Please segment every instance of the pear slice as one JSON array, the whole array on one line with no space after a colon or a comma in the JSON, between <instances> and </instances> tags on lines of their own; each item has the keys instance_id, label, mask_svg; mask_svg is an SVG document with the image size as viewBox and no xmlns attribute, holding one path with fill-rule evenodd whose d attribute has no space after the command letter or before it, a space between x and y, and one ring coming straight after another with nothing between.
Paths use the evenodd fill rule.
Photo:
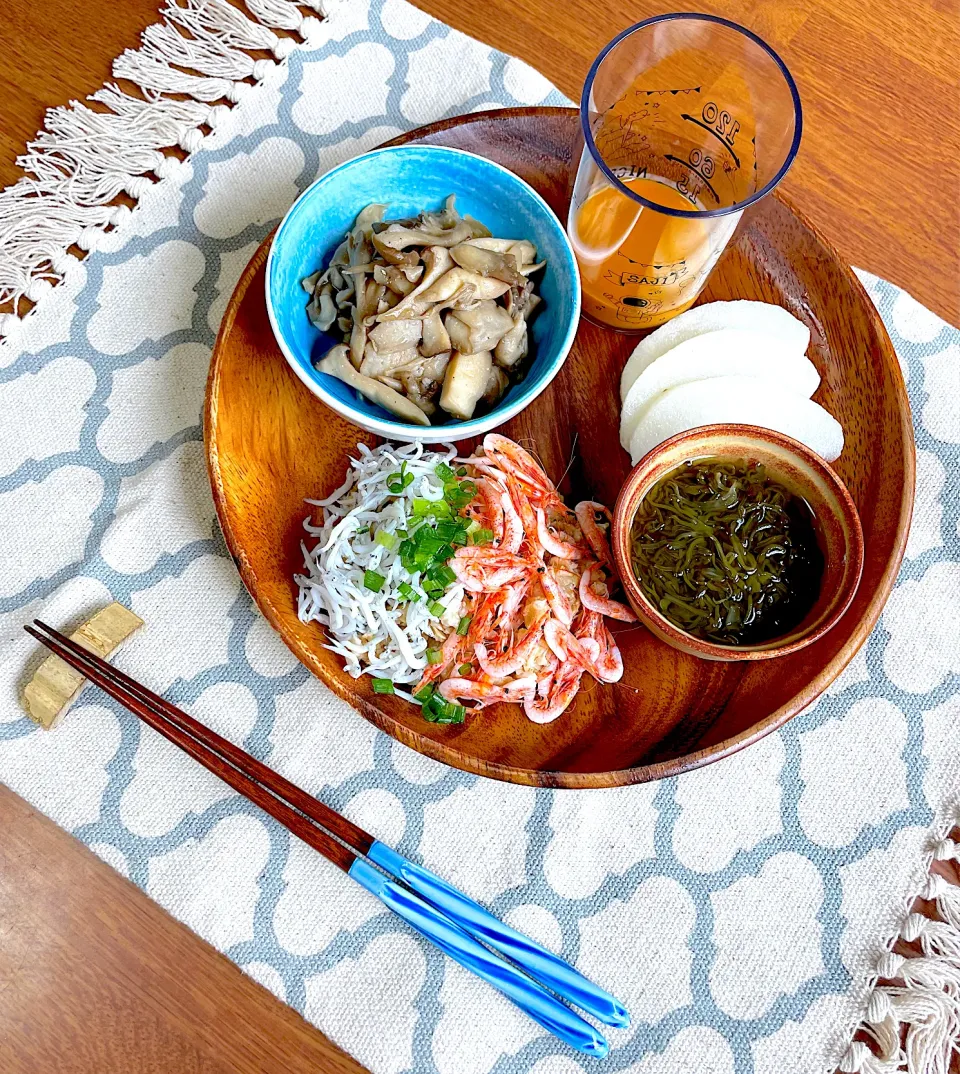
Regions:
<instances>
[{"instance_id":1,"label":"pear slice","mask_svg":"<svg viewBox=\"0 0 960 1074\"><path fill-rule=\"evenodd\" d=\"M674 347L687 340L700 335L725 329L751 329L779 337L786 347L804 355L809 344L810 334L808 327L782 307L769 303L747 300L708 303L694 307L677 316L645 337L634 350L627 362L621 376L621 401L625 399L636 378L651 364Z\"/></svg>"},{"instance_id":2,"label":"pear slice","mask_svg":"<svg viewBox=\"0 0 960 1074\"><path fill-rule=\"evenodd\" d=\"M738 375L717 378L679 385L661 394L647 407L630 440L629 450L634 464L661 442L681 432L704 425L723 423L750 424L778 431L799 440L831 463L839 456L843 447L843 432L839 423L825 410L813 401L754 377Z\"/></svg>"},{"instance_id":3,"label":"pear slice","mask_svg":"<svg viewBox=\"0 0 960 1074\"><path fill-rule=\"evenodd\" d=\"M633 383L624 401L620 421L620 442L626 449L646 407L662 392L685 383L727 376L750 376L781 387L806 398L811 397L821 381L817 370L801 351L783 341L782 337L745 329L722 329L688 339L674 347L644 369Z\"/></svg>"}]
</instances>

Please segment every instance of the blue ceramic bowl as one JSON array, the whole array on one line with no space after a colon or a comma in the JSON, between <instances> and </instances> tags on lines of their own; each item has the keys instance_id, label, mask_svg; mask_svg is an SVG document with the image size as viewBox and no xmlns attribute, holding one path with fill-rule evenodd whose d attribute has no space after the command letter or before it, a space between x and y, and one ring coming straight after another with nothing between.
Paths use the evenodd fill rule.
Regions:
<instances>
[{"instance_id":1,"label":"blue ceramic bowl","mask_svg":"<svg viewBox=\"0 0 960 1074\"><path fill-rule=\"evenodd\" d=\"M581 300L579 276L574 255L561 223L540 196L525 182L502 166L464 151L434 146L409 145L376 150L338 166L313 183L292 206L277 231L267 262L266 303L275 338L292 369L308 388L326 404L358 426L386 438L403 441L460 440L490 431L521 411L543 391L558 372L572 346L579 319ZM450 193L456 194L458 211L481 220L497 237L533 240L546 267L538 274L537 289L544 302L531 321L531 355L524 379L510 387L495 409L476 419L426 427L405 424L337 379L317 371L313 365L340 339L316 330L305 313L308 299L300 280L325 266L361 210L371 202L387 203L386 218L413 216L422 210L439 210Z\"/></svg>"}]
</instances>

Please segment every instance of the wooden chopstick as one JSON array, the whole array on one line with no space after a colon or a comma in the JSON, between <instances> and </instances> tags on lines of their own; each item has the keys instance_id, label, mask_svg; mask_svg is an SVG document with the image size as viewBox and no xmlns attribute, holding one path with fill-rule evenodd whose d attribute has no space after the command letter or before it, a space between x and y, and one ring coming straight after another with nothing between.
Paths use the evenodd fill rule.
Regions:
<instances>
[{"instance_id":1,"label":"wooden chopstick","mask_svg":"<svg viewBox=\"0 0 960 1074\"><path fill-rule=\"evenodd\" d=\"M366 840L366 850L373 844L373 837L246 753L108 663L39 620L35 620L35 626L25 626L25 630L131 711L143 721L276 820L293 834L346 872L357 858L350 848L316 825L321 824L345 840L349 837L361 844Z\"/></svg>"}]
</instances>

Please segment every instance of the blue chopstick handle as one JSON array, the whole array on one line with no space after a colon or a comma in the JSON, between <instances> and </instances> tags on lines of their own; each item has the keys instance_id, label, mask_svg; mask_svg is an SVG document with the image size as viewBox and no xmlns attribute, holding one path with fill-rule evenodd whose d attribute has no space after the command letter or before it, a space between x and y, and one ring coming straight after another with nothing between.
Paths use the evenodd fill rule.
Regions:
<instances>
[{"instance_id":1,"label":"blue chopstick handle","mask_svg":"<svg viewBox=\"0 0 960 1074\"><path fill-rule=\"evenodd\" d=\"M401 880L469 934L515 961L527 974L571 1003L608 1025L619 1028L629 1026L629 1013L613 996L593 983L566 962L528 937L506 925L488 911L430 871L410 861L379 841L373 843L367 855L370 860Z\"/></svg>"},{"instance_id":2,"label":"blue chopstick handle","mask_svg":"<svg viewBox=\"0 0 960 1074\"><path fill-rule=\"evenodd\" d=\"M451 958L495 987L546 1030L581 1053L601 1059L607 1055L608 1043L599 1031L509 963L502 960L473 939L435 908L361 859L357 859L349 870L349 875L378 898L390 909Z\"/></svg>"}]
</instances>

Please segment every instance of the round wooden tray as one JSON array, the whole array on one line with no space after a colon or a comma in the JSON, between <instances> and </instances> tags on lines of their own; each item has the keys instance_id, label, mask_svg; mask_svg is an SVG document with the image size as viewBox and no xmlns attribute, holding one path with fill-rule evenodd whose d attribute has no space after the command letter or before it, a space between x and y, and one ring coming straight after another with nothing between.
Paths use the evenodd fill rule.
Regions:
<instances>
[{"instance_id":1,"label":"round wooden tray","mask_svg":"<svg viewBox=\"0 0 960 1074\"><path fill-rule=\"evenodd\" d=\"M835 467L852 493L863 523L866 562L857 598L838 626L813 646L779 660L738 664L708 663L671 649L637 626L616 632L626 668L622 682L610 687L586 680L573 706L555 722L542 727L526 720L519 706L493 706L456 728L428 724L417 708L397 698L374 695L366 677L354 681L342 671L340 659L324 648L322 628L298 621L293 574L300 569L305 498L326 494L343 481L347 453L372 438L325 407L289 370L272 336L264 303L264 267L270 239L261 245L237 286L219 331L207 387L205 433L211 483L222 530L246 585L262 612L305 665L371 722L423 754L469 771L524 784L579 788L623 785L673 775L730 754L777 728L816 699L850 660L874 627L895 579L905 546L914 495L914 447L909 407L896 355L881 322L863 288L827 242L780 197L770 196L749 212L713 274L702 300L749 298L779 303L810 324L810 355L823 377L816 397L844 426L847 446ZM550 388L501 431L534 446L550 475L557 478L574 460L560 488L571 502L586 497L612 505L630 466L618 442L619 374L637 339L582 323L570 358ZM573 109L538 108L481 113L433 124L396 141L454 145L505 164L533 185L564 220L579 134Z\"/></svg>"}]
</instances>

